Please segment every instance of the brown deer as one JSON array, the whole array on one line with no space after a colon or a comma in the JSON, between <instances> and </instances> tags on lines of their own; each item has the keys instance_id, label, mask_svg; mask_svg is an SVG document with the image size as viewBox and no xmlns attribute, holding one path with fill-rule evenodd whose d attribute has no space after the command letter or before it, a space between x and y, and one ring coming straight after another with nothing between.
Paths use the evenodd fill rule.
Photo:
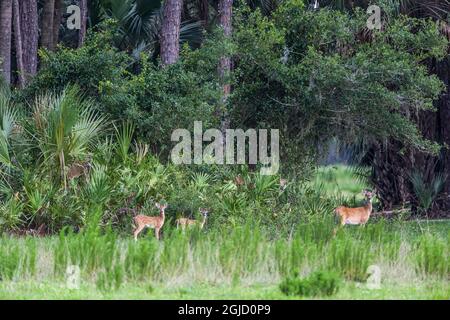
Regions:
<instances>
[{"instance_id":1,"label":"brown deer","mask_svg":"<svg viewBox=\"0 0 450 320\"><path fill-rule=\"evenodd\" d=\"M245 180L239 175L235 177L234 182L237 187L239 187L245 185Z\"/></svg>"},{"instance_id":2,"label":"brown deer","mask_svg":"<svg viewBox=\"0 0 450 320\"><path fill-rule=\"evenodd\" d=\"M68 169L67 176L67 180L70 181L74 179L79 177L84 176L87 181L90 170L91 172L92 166L92 157L88 157L86 161L81 162L83 161L74 162Z\"/></svg>"},{"instance_id":3,"label":"brown deer","mask_svg":"<svg viewBox=\"0 0 450 320\"><path fill-rule=\"evenodd\" d=\"M176 220L177 229L180 226L182 230L185 230L186 226L187 227L198 225L202 230L206 222L209 211L209 209L201 208L199 210L202 215L203 219L201 220L202 221L185 218L180 218Z\"/></svg>"},{"instance_id":4,"label":"brown deer","mask_svg":"<svg viewBox=\"0 0 450 320\"><path fill-rule=\"evenodd\" d=\"M160 216L148 216L140 214L134 217L134 220L136 228L134 231L134 235L135 241L137 241L137 237L142 230L147 227L155 229L155 236L159 241L160 235L160 230L164 224L165 218L165 210L168 206L167 204L163 205L156 203L156 207L160 210Z\"/></svg>"},{"instance_id":5,"label":"brown deer","mask_svg":"<svg viewBox=\"0 0 450 320\"><path fill-rule=\"evenodd\" d=\"M363 190L363 194L366 200L366 204L362 207L352 208L341 206L335 209L334 211L340 218L340 225L343 226L347 224L356 225L364 225L369 219L370 215L372 211L372 199L374 195L374 192L367 190Z\"/></svg>"}]
</instances>

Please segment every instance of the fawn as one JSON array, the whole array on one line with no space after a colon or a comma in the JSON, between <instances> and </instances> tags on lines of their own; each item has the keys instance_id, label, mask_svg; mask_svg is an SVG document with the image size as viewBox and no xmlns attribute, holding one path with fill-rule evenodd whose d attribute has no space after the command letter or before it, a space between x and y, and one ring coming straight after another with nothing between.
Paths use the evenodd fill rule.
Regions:
<instances>
[{"instance_id":1,"label":"fawn","mask_svg":"<svg viewBox=\"0 0 450 320\"><path fill-rule=\"evenodd\" d=\"M156 203L156 207L160 210L160 216L154 216L138 215L134 217L134 220L136 228L134 231L134 237L136 241L138 235L145 227L154 228L155 230L155 236L159 241L160 234L160 230L164 224L165 218L165 210L168 206L167 204L163 205Z\"/></svg>"},{"instance_id":2,"label":"fawn","mask_svg":"<svg viewBox=\"0 0 450 320\"><path fill-rule=\"evenodd\" d=\"M341 220L340 223L342 227L347 224L356 225L364 225L368 220L372 211L372 199L374 195L374 192L367 190L363 190L363 194L367 202L363 207L352 208L341 206L335 209L335 213L339 216Z\"/></svg>"},{"instance_id":3,"label":"fawn","mask_svg":"<svg viewBox=\"0 0 450 320\"><path fill-rule=\"evenodd\" d=\"M199 210L203 217L202 221L194 220L186 218L180 218L176 220L177 227L177 229L180 225L183 230L187 227L186 226L190 227L191 226L199 225L200 229L204 229L203 228L206 222L209 211L209 210L204 208L200 208Z\"/></svg>"}]
</instances>

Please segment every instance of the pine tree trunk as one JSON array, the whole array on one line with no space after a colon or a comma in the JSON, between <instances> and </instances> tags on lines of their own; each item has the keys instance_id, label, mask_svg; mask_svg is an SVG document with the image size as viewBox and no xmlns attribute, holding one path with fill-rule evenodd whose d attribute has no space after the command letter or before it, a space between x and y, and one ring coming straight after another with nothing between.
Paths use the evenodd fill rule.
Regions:
<instances>
[{"instance_id":1,"label":"pine tree trunk","mask_svg":"<svg viewBox=\"0 0 450 320\"><path fill-rule=\"evenodd\" d=\"M23 46L21 26L20 19L20 9L18 0L13 0L13 26L14 34L15 52L17 64L18 74L18 82L20 88L24 88L26 84L26 71L24 67L23 56Z\"/></svg>"},{"instance_id":2,"label":"pine tree trunk","mask_svg":"<svg viewBox=\"0 0 450 320\"><path fill-rule=\"evenodd\" d=\"M161 31L161 56L162 64L167 65L176 63L179 57L179 42L181 19L182 0L165 0L164 4L163 13L163 19Z\"/></svg>"},{"instance_id":3,"label":"pine tree trunk","mask_svg":"<svg viewBox=\"0 0 450 320\"><path fill-rule=\"evenodd\" d=\"M81 23L79 32L78 43L78 47L84 46L83 45L85 40L87 27L88 9L88 7L87 0L80 0L79 2L81 19Z\"/></svg>"},{"instance_id":4,"label":"pine tree trunk","mask_svg":"<svg viewBox=\"0 0 450 320\"><path fill-rule=\"evenodd\" d=\"M12 0L1 0L0 3L0 67L3 76L7 84L11 84L11 51L12 17Z\"/></svg>"},{"instance_id":5,"label":"pine tree trunk","mask_svg":"<svg viewBox=\"0 0 450 320\"><path fill-rule=\"evenodd\" d=\"M53 32L54 22L54 18L55 0L45 0L42 13L41 37L41 46L50 50L54 50Z\"/></svg>"},{"instance_id":6,"label":"pine tree trunk","mask_svg":"<svg viewBox=\"0 0 450 320\"><path fill-rule=\"evenodd\" d=\"M39 34L38 15L38 8L36 0L20 0L20 10L21 14L20 17L22 41L23 61L26 83L28 83L33 76L37 73L38 61L37 53L38 51Z\"/></svg>"},{"instance_id":7,"label":"pine tree trunk","mask_svg":"<svg viewBox=\"0 0 450 320\"><path fill-rule=\"evenodd\" d=\"M220 80L222 84L223 91L222 100L219 112L218 112L221 118L221 131L224 132L229 127L230 123L229 116L227 110L227 101L229 96L231 92L231 87L227 80L227 78L231 71L231 58L228 56L224 56L220 58L218 70ZM219 23L220 27L223 29L224 35L227 38L231 36L232 30L232 8L233 0L220 0L218 5Z\"/></svg>"},{"instance_id":8,"label":"pine tree trunk","mask_svg":"<svg viewBox=\"0 0 450 320\"><path fill-rule=\"evenodd\" d=\"M59 32L63 11L63 0L55 0L54 12L53 25L53 36L52 34L53 43L52 48L56 48L59 41Z\"/></svg>"}]
</instances>

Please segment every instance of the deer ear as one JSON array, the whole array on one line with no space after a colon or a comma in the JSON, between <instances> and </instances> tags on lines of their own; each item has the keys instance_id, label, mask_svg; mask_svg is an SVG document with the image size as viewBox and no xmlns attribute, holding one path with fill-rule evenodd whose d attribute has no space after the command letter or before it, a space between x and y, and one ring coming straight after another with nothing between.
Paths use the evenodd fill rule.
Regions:
<instances>
[{"instance_id":1,"label":"deer ear","mask_svg":"<svg viewBox=\"0 0 450 320\"><path fill-rule=\"evenodd\" d=\"M155 206L158 208L160 208L160 204L159 203L155 203Z\"/></svg>"}]
</instances>

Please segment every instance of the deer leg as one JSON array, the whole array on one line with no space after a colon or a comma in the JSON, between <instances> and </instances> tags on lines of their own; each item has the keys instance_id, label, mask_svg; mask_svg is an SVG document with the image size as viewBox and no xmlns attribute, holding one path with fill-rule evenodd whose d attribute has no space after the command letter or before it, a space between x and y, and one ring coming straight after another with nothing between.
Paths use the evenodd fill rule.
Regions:
<instances>
[{"instance_id":1,"label":"deer leg","mask_svg":"<svg viewBox=\"0 0 450 320\"><path fill-rule=\"evenodd\" d=\"M336 236L338 228L339 227L335 227L333 230L333 236Z\"/></svg>"},{"instance_id":2,"label":"deer leg","mask_svg":"<svg viewBox=\"0 0 450 320\"><path fill-rule=\"evenodd\" d=\"M137 241L137 237L140 232L146 227L144 226L137 226L134 232L134 237L136 242Z\"/></svg>"},{"instance_id":3,"label":"deer leg","mask_svg":"<svg viewBox=\"0 0 450 320\"><path fill-rule=\"evenodd\" d=\"M338 226L334 228L333 232L333 236L335 236L336 235L338 230L340 229L338 228L341 228L345 226L345 217L343 216L339 217L341 218L340 225L338 225Z\"/></svg>"},{"instance_id":4,"label":"deer leg","mask_svg":"<svg viewBox=\"0 0 450 320\"><path fill-rule=\"evenodd\" d=\"M159 234L160 228L155 228L155 236L158 241L159 239Z\"/></svg>"}]
</instances>

